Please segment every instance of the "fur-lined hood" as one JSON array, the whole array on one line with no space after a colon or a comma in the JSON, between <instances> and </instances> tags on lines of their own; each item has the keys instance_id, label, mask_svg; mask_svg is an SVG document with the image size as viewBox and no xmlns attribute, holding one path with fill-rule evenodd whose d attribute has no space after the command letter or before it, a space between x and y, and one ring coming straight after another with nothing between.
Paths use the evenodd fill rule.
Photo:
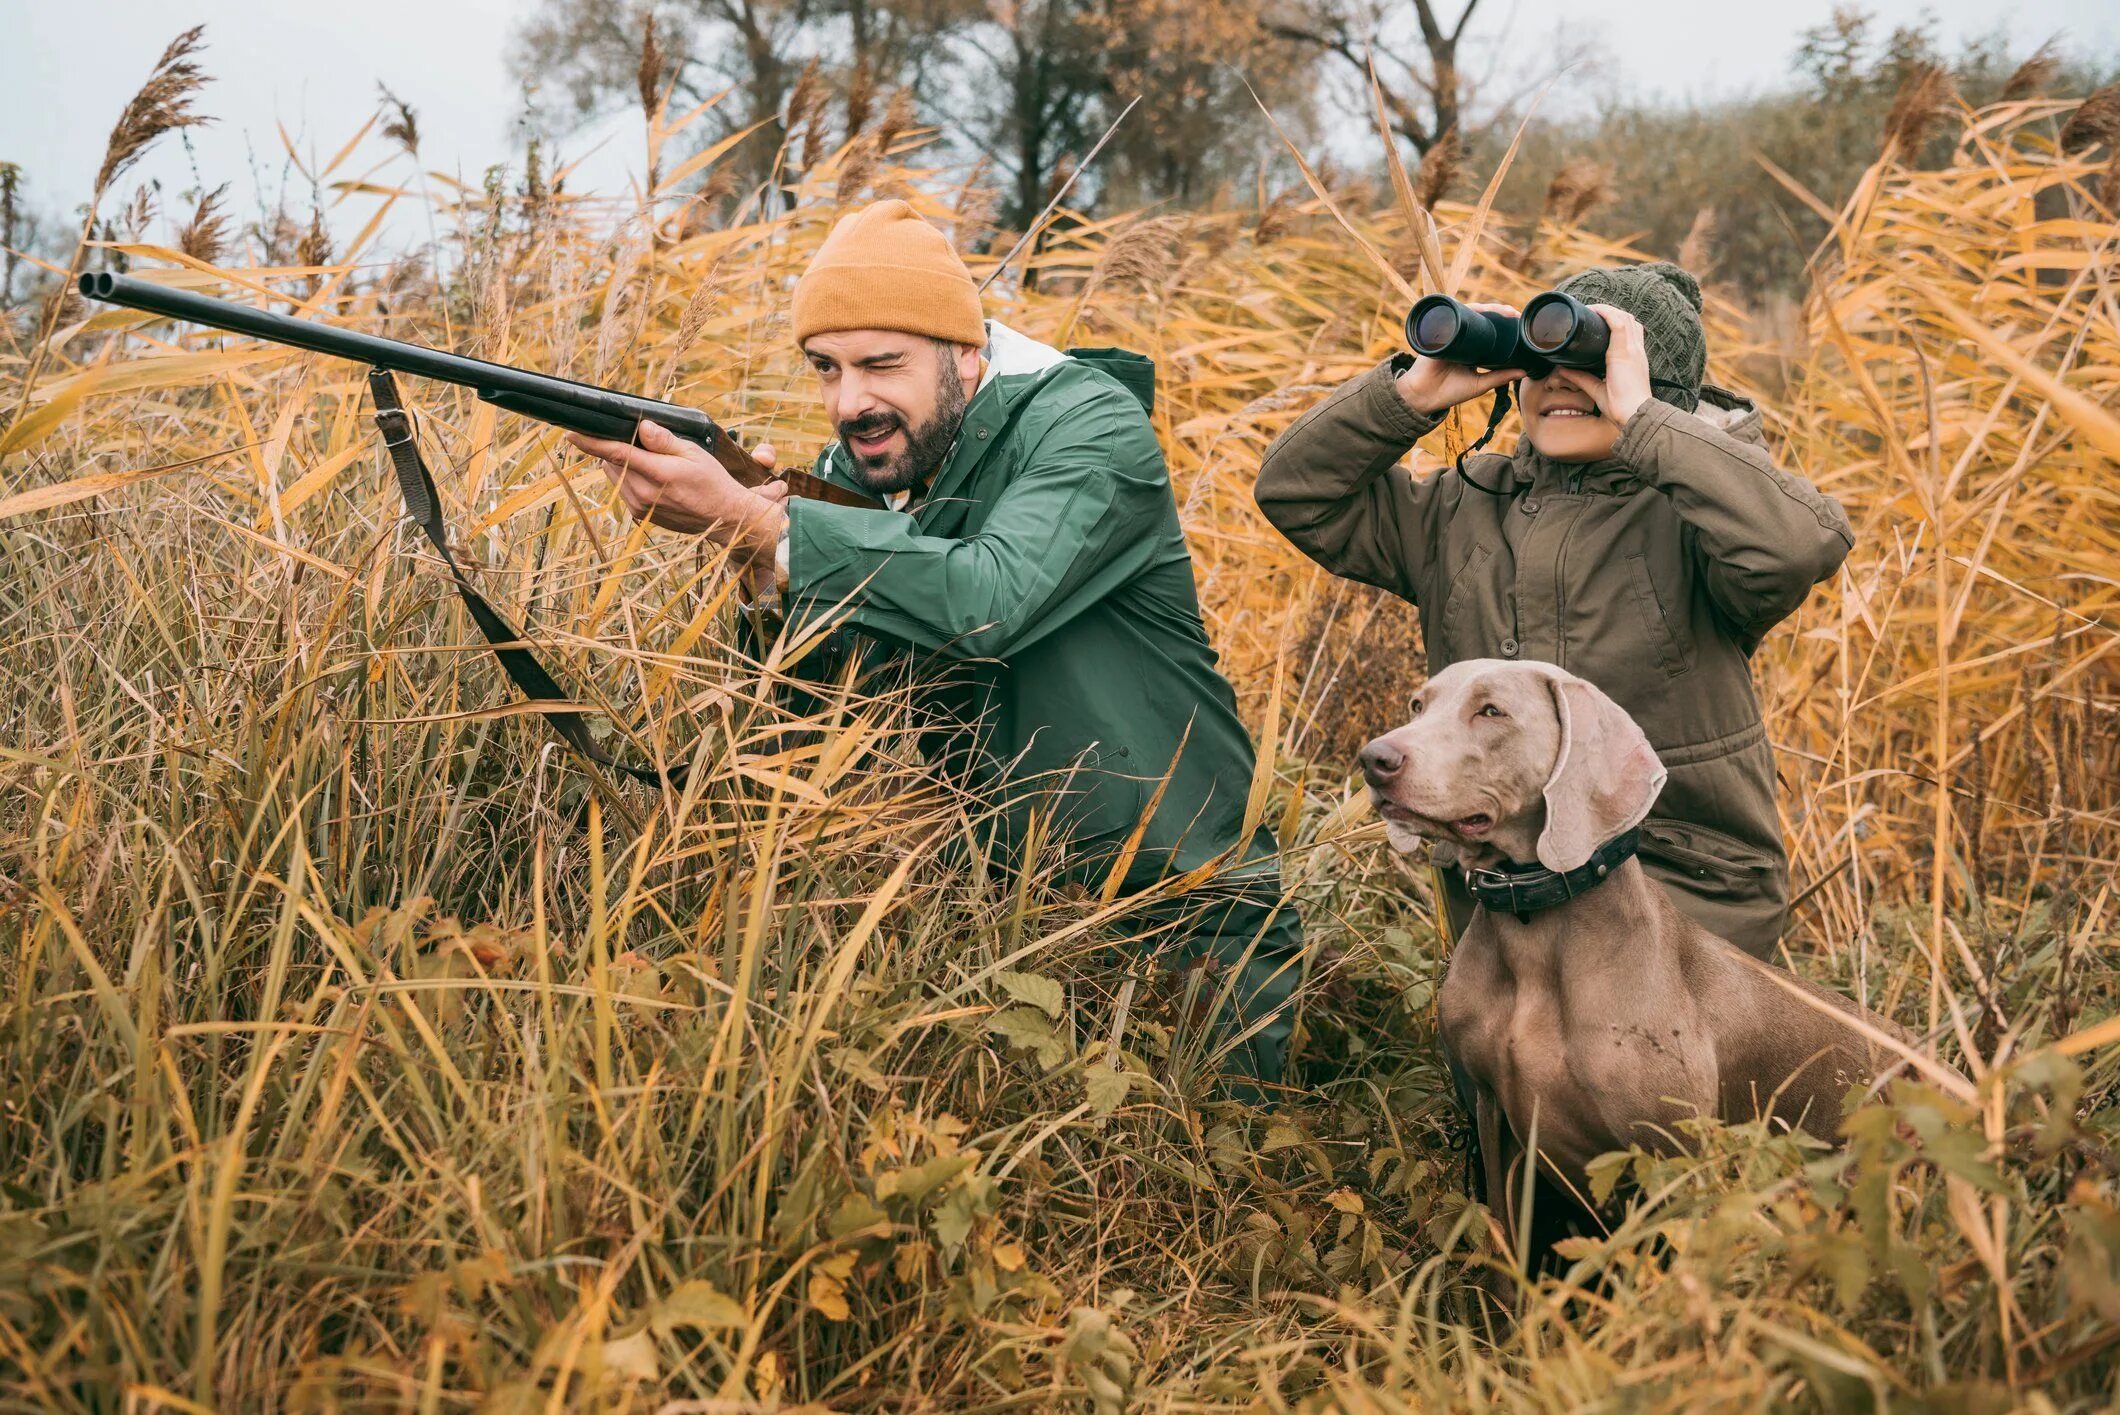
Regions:
<instances>
[{"instance_id":1,"label":"fur-lined hood","mask_svg":"<svg viewBox=\"0 0 2120 1415\"><path fill-rule=\"evenodd\" d=\"M1754 445L1764 446L1763 417L1756 404L1748 398L1714 384L1703 383L1699 403L1693 414L1714 428L1737 440Z\"/></svg>"}]
</instances>

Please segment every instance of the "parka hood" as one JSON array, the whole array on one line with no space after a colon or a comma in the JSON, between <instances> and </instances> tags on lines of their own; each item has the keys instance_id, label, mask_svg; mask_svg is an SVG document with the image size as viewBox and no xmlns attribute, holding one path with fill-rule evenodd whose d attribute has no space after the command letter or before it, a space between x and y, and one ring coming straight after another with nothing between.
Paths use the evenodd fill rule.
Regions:
<instances>
[{"instance_id":1,"label":"parka hood","mask_svg":"<svg viewBox=\"0 0 2120 1415\"><path fill-rule=\"evenodd\" d=\"M1764 447L1763 418L1756 404L1750 399L1718 385L1703 383L1699 402L1692 415L1736 440Z\"/></svg>"},{"instance_id":2,"label":"parka hood","mask_svg":"<svg viewBox=\"0 0 2120 1415\"><path fill-rule=\"evenodd\" d=\"M986 323L988 342L983 352L987 361L986 375L990 379L1001 379L1039 373L1065 360L1068 356L1057 349L1009 328L997 320L989 319Z\"/></svg>"}]
</instances>

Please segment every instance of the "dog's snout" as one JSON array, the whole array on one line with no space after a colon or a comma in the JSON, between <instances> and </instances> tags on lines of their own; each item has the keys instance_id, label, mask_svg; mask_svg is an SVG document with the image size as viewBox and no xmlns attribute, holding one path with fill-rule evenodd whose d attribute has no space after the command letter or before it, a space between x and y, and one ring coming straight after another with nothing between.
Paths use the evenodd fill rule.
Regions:
<instances>
[{"instance_id":1,"label":"dog's snout","mask_svg":"<svg viewBox=\"0 0 2120 1415\"><path fill-rule=\"evenodd\" d=\"M1382 737L1368 743L1359 753L1359 760L1365 779L1372 785L1383 785L1396 777L1405 765L1405 755Z\"/></svg>"}]
</instances>

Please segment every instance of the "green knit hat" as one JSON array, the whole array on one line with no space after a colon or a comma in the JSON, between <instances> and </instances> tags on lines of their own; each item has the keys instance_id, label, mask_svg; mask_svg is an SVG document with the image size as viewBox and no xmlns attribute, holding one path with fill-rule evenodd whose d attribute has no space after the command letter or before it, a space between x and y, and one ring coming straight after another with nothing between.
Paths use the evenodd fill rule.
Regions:
<instances>
[{"instance_id":1,"label":"green knit hat","mask_svg":"<svg viewBox=\"0 0 2120 1415\"><path fill-rule=\"evenodd\" d=\"M1555 288L1587 304L1607 304L1631 313L1643 326L1654 396L1689 412L1697 407L1706 363L1706 339L1701 317L1702 295L1696 278L1676 264L1657 262L1635 266L1592 269L1575 275Z\"/></svg>"}]
</instances>

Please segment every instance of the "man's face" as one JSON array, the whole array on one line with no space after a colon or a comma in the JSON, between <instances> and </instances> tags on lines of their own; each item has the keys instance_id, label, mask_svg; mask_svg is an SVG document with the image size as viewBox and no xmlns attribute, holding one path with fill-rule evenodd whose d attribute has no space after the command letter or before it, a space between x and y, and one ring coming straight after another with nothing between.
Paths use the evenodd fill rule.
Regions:
<instances>
[{"instance_id":1,"label":"man's face","mask_svg":"<svg viewBox=\"0 0 2120 1415\"><path fill-rule=\"evenodd\" d=\"M818 376L825 409L849 453L854 479L873 494L907 491L933 474L940 466L961 427L967 403L966 387L978 377L978 349L895 331L862 330L817 334L803 348Z\"/></svg>"},{"instance_id":2,"label":"man's face","mask_svg":"<svg viewBox=\"0 0 2120 1415\"><path fill-rule=\"evenodd\" d=\"M1519 385L1519 400L1527 434L1534 447L1547 458L1561 463L1590 463L1610 458L1623 429L1600 411L1597 394L1602 392L1602 381L1585 372L1557 367L1543 379L1523 379Z\"/></svg>"}]
</instances>

